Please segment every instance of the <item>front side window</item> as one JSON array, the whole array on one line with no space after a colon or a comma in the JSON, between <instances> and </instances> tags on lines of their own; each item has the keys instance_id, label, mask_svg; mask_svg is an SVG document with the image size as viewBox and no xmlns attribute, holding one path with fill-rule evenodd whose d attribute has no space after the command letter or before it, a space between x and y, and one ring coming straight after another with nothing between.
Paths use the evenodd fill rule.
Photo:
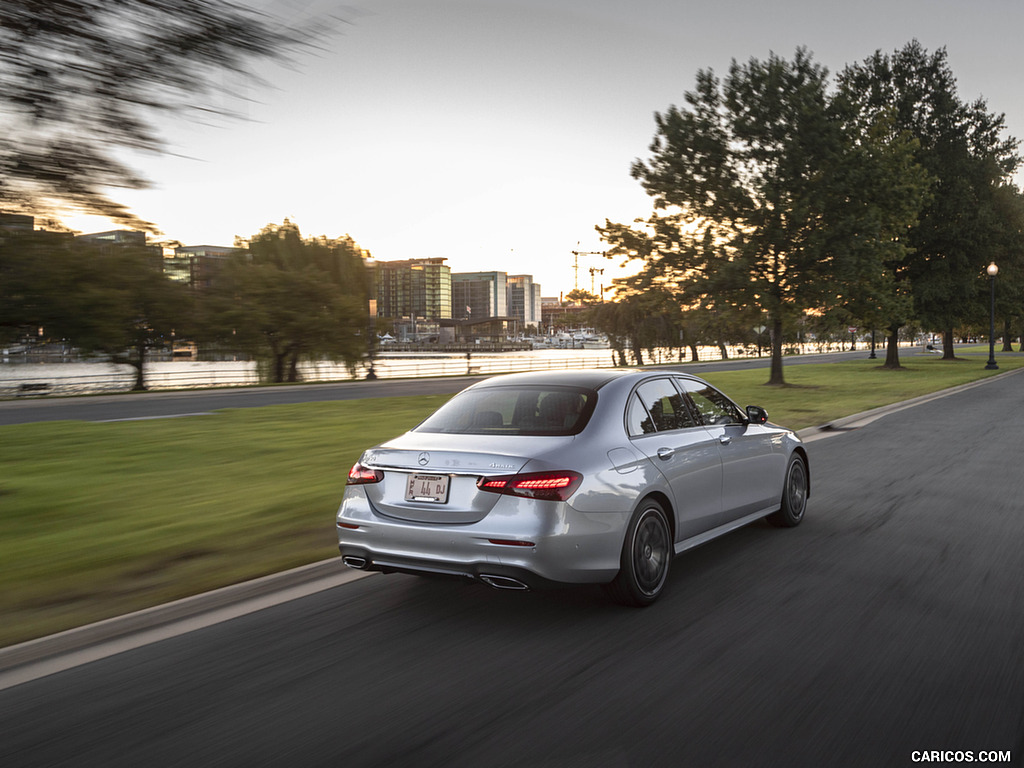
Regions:
<instances>
[{"instance_id":1,"label":"front side window","mask_svg":"<svg viewBox=\"0 0 1024 768\"><path fill-rule=\"evenodd\" d=\"M594 410L597 394L589 390L566 387L510 387L496 386L464 391L455 397L415 428L415 432L494 435L573 435L582 431Z\"/></svg>"},{"instance_id":2,"label":"front side window","mask_svg":"<svg viewBox=\"0 0 1024 768\"><path fill-rule=\"evenodd\" d=\"M722 393L710 386L700 382L690 380L680 379L677 383L684 389L696 409L704 425L717 425L740 424L746 423L743 415L735 405Z\"/></svg>"}]
</instances>

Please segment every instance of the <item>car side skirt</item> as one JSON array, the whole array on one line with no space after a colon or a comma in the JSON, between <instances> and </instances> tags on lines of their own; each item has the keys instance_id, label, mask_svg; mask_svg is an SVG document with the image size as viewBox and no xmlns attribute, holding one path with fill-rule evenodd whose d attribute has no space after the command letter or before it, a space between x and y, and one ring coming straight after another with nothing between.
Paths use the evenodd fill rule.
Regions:
<instances>
[{"instance_id":1,"label":"car side skirt","mask_svg":"<svg viewBox=\"0 0 1024 768\"><path fill-rule=\"evenodd\" d=\"M718 538L732 531L764 518L768 515L778 510L778 506L760 510L689 538L676 542L674 548L676 556L684 551L694 548L714 539Z\"/></svg>"}]
</instances>

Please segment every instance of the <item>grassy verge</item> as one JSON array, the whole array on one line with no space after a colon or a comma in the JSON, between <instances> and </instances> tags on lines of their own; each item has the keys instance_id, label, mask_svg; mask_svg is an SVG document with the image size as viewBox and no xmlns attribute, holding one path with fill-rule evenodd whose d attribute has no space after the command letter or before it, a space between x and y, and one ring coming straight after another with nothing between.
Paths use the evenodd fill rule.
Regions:
<instances>
[{"instance_id":1,"label":"grassy verge","mask_svg":"<svg viewBox=\"0 0 1024 768\"><path fill-rule=\"evenodd\" d=\"M333 516L342 493L346 472L364 448L406 430L447 399L444 395L228 410L212 416L101 424L67 422L0 427L0 616L0 645L5 645L335 555ZM765 387L765 370L711 373L706 376L744 405L752 402L766 407L772 420L797 429L1022 366L1024 356L1000 356L1000 372L984 371L987 348L966 361L944 362L936 358L914 360L902 371L882 371L876 361L786 367L787 388Z\"/></svg>"},{"instance_id":2,"label":"grassy verge","mask_svg":"<svg viewBox=\"0 0 1024 768\"><path fill-rule=\"evenodd\" d=\"M761 405L767 409L771 420L797 430L826 423L839 418L988 377L1024 366L1024 353L997 353L998 370L990 371L984 369L988 354L988 347L957 348L957 361L943 361L940 356L919 356L903 358L901 370L885 370L881 366L885 359L874 360L860 359L824 365L793 365L783 368L787 386L781 388L764 386L768 376L765 370L755 370L697 373L724 390L742 406L749 404Z\"/></svg>"}]
</instances>

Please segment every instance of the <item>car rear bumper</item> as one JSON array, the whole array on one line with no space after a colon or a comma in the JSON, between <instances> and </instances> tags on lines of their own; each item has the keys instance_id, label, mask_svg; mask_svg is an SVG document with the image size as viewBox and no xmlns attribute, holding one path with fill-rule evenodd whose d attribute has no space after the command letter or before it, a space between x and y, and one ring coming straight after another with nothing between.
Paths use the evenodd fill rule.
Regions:
<instances>
[{"instance_id":1,"label":"car rear bumper","mask_svg":"<svg viewBox=\"0 0 1024 768\"><path fill-rule=\"evenodd\" d=\"M365 570L445 575L466 578L508 588L535 588L558 583L608 583L619 571L622 542L629 513L582 513L564 501L523 504L515 498L502 498L482 521L466 525L436 524L398 520L377 513L362 493L347 493L337 517L339 551L349 566ZM524 585L499 584L500 579L514 580Z\"/></svg>"}]
</instances>

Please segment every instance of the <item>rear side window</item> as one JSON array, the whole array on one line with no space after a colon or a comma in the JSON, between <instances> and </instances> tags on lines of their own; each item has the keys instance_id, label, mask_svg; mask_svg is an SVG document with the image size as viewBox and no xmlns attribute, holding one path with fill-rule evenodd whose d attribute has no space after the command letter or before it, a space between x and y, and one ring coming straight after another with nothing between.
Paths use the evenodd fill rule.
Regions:
<instances>
[{"instance_id":1,"label":"rear side window","mask_svg":"<svg viewBox=\"0 0 1024 768\"><path fill-rule=\"evenodd\" d=\"M584 428L593 411L597 395L592 391L567 387L487 387L461 392L415 428L416 432L495 435L575 435Z\"/></svg>"}]
</instances>

